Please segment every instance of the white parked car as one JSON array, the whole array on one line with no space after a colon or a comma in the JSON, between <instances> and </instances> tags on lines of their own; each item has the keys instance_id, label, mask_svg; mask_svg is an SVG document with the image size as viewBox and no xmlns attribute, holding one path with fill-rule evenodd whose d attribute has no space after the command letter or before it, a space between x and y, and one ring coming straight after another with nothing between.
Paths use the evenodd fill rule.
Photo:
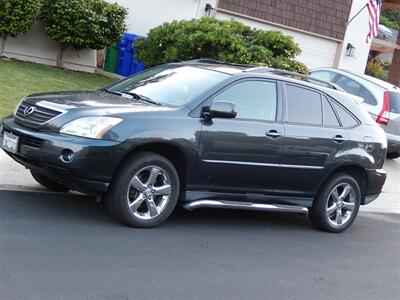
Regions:
<instances>
[{"instance_id":1,"label":"white parked car","mask_svg":"<svg viewBox=\"0 0 400 300\"><path fill-rule=\"evenodd\" d=\"M400 157L400 89L389 83L367 75L357 74L342 70L331 68L317 68L311 70L310 77L334 83L342 88L349 93L360 97L364 99L364 106L376 122L383 128L386 133L388 142L388 158L396 158Z\"/></svg>"}]
</instances>

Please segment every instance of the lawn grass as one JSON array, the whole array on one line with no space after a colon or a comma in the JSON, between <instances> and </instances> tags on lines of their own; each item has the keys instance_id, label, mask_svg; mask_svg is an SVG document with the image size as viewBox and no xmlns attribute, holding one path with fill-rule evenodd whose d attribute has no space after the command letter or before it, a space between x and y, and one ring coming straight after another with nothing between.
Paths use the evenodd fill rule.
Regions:
<instances>
[{"instance_id":1,"label":"lawn grass","mask_svg":"<svg viewBox=\"0 0 400 300\"><path fill-rule=\"evenodd\" d=\"M30 94L40 92L78 90L94 89L110 83L115 80L99 75L58 69L53 67L37 64L8 60L0 59L0 119L14 111L15 107L22 98Z\"/></svg>"}]
</instances>

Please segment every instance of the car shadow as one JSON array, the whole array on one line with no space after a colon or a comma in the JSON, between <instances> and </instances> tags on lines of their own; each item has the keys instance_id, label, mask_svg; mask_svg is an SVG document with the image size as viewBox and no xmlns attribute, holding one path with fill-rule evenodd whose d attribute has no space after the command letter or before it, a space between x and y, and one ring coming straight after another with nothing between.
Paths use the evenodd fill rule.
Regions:
<instances>
[{"instance_id":1,"label":"car shadow","mask_svg":"<svg viewBox=\"0 0 400 300\"><path fill-rule=\"evenodd\" d=\"M6 191L4 190L0 192L0 209L11 217L10 214L22 215L33 221L36 219L46 219L67 222L75 222L79 220L80 224L110 226L108 225L126 227L115 220L109 215L105 206L103 203L98 203L94 197L71 193L67 194L18 191ZM259 228L264 226L286 229L309 230L311 226L308 220L304 215L283 213L273 213L252 211L236 210L214 209L200 209L193 211L186 210L179 206L169 218L160 228L177 228L189 226L192 228L217 228L222 230L227 229Z\"/></svg>"}]
</instances>

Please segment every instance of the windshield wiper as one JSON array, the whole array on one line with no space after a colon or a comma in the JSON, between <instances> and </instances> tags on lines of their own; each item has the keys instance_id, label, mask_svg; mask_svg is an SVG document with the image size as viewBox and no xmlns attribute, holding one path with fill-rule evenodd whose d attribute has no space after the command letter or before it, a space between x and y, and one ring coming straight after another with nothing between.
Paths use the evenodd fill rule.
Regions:
<instances>
[{"instance_id":1,"label":"windshield wiper","mask_svg":"<svg viewBox=\"0 0 400 300\"><path fill-rule=\"evenodd\" d=\"M135 100L139 100L140 101L149 103L154 104L161 106L162 104L159 102L153 100L143 95L131 92L121 92L122 94L126 94L132 96Z\"/></svg>"},{"instance_id":2,"label":"windshield wiper","mask_svg":"<svg viewBox=\"0 0 400 300\"><path fill-rule=\"evenodd\" d=\"M103 89L102 91L112 94L117 95L122 97L125 95L129 96L136 100L157 105L162 106L162 104L147 97L146 96L131 92L120 92L114 91L107 89Z\"/></svg>"}]
</instances>

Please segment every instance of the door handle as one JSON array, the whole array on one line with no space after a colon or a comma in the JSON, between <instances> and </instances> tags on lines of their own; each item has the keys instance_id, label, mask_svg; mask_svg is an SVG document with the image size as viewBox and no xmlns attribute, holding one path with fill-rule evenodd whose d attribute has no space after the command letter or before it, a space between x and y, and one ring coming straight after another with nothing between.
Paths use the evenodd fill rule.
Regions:
<instances>
[{"instance_id":1,"label":"door handle","mask_svg":"<svg viewBox=\"0 0 400 300\"><path fill-rule=\"evenodd\" d=\"M275 138L279 138L282 137L282 134L276 130L269 130L271 131L267 131L265 134L267 137L275 139Z\"/></svg>"},{"instance_id":2,"label":"door handle","mask_svg":"<svg viewBox=\"0 0 400 300\"><path fill-rule=\"evenodd\" d=\"M333 139L334 142L340 144L346 141L346 137L345 139L344 137L340 135L336 135Z\"/></svg>"}]
</instances>

